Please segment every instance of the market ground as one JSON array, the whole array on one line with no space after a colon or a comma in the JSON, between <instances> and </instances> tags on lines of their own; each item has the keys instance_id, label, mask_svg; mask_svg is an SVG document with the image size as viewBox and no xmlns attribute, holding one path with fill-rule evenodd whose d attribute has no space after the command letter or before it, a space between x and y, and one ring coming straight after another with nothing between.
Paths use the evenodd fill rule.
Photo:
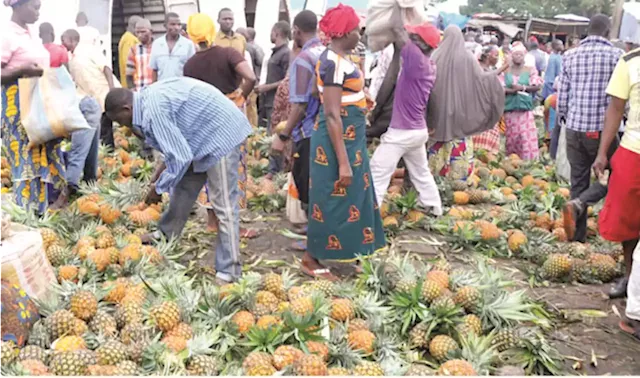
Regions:
<instances>
[{"instance_id":1,"label":"market ground","mask_svg":"<svg viewBox=\"0 0 640 378\"><path fill-rule=\"evenodd\" d=\"M564 357L567 374L594 375L640 375L640 344L618 328L619 318L617 313L624 314L624 300L609 300L606 294L610 285L530 284L527 264L521 260L511 259L492 259L493 264L498 266L522 288L527 288L530 296L544 303L554 318L554 328L550 335L552 342ZM243 218L243 225L261 231L256 239L244 241L241 252L245 268L262 272L289 268L294 273L303 254L290 249L293 240L280 234L283 229L294 229L282 213L270 215L246 214ZM197 272L210 272L213 265L215 235L206 232L202 216L194 216L183 233L184 246L190 251L182 258ZM439 238L422 230L408 230L399 233L394 240L399 251L415 253L427 259L436 257L442 250L429 243ZM468 263L473 251L447 252L446 259L455 265ZM331 269L346 278L355 274L352 267L333 263Z\"/></svg>"}]
</instances>

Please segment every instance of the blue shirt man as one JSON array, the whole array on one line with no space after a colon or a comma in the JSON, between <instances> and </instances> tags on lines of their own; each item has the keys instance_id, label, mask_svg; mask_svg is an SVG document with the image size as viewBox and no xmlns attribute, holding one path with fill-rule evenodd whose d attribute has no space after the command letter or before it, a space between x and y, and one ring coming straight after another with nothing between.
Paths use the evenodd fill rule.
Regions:
<instances>
[{"instance_id":1,"label":"blue shirt man","mask_svg":"<svg viewBox=\"0 0 640 378\"><path fill-rule=\"evenodd\" d=\"M188 59L195 55L195 45L188 39L180 35L181 27L180 20L177 14L170 13L166 16L165 26L167 29L167 33L153 42L151 50L150 65L155 74L154 81L163 80L169 78L183 76L183 68Z\"/></svg>"},{"instance_id":2,"label":"blue shirt man","mask_svg":"<svg viewBox=\"0 0 640 378\"><path fill-rule=\"evenodd\" d=\"M544 84L542 92L542 98L545 99L550 95L554 93L553 85L556 78L561 72L562 62L562 58L563 42L560 40L554 40L552 43L552 47L553 51L549 58L544 76Z\"/></svg>"}]
</instances>

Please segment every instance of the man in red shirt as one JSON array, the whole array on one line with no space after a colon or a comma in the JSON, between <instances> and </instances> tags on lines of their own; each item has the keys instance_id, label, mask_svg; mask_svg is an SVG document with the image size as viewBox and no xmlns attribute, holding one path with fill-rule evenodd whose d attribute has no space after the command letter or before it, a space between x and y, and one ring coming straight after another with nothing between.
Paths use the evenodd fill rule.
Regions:
<instances>
[{"instance_id":1,"label":"man in red shirt","mask_svg":"<svg viewBox=\"0 0 640 378\"><path fill-rule=\"evenodd\" d=\"M49 51L50 57L50 68L57 68L63 65L67 66L68 62L68 52L64 46L53 43L55 39L55 35L53 27L50 23L45 22L40 25L39 30L39 35L42 41L45 48Z\"/></svg>"}]
</instances>

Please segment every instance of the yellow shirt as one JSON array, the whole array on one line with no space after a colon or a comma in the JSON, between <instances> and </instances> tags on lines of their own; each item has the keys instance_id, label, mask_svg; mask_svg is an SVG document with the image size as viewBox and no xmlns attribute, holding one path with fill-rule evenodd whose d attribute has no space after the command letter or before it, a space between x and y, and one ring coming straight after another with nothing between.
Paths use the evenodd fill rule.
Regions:
<instances>
[{"instance_id":1,"label":"yellow shirt","mask_svg":"<svg viewBox=\"0 0 640 378\"><path fill-rule=\"evenodd\" d=\"M240 34L234 32L232 36L230 37L223 33L224 32L219 31L216 36L215 40L215 44L222 47L231 47L240 52L243 56L246 48L246 41L244 37Z\"/></svg>"},{"instance_id":2,"label":"yellow shirt","mask_svg":"<svg viewBox=\"0 0 640 378\"><path fill-rule=\"evenodd\" d=\"M606 91L608 95L628 101L629 111L623 137L621 141L621 146L640 155L640 86L640 49L636 49L624 55L618 62L611 77Z\"/></svg>"},{"instance_id":3,"label":"yellow shirt","mask_svg":"<svg viewBox=\"0 0 640 378\"><path fill-rule=\"evenodd\" d=\"M79 44L75 49L71 56L69 63L69 71L77 87L78 93L80 97L89 96L95 98L100 104L103 111L105 99L110 89L106 78L104 74L104 68L108 66L108 61L101 51L91 45L85 44ZM114 77L114 85L119 86L117 81Z\"/></svg>"},{"instance_id":4,"label":"yellow shirt","mask_svg":"<svg viewBox=\"0 0 640 378\"><path fill-rule=\"evenodd\" d=\"M127 59L131 48L139 43L138 39L132 32L126 31L121 38L118 45L118 52L119 68L120 80L122 87L127 88L126 75L126 69Z\"/></svg>"}]
</instances>

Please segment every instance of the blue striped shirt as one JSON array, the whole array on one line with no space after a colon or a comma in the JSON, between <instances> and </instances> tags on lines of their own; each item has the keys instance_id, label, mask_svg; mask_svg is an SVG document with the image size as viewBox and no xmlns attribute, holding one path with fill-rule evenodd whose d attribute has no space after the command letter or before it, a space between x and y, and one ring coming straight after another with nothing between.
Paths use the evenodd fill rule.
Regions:
<instances>
[{"instance_id":1,"label":"blue striped shirt","mask_svg":"<svg viewBox=\"0 0 640 378\"><path fill-rule=\"evenodd\" d=\"M145 137L145 142L165 155L166 168L156 183L156 192L161 193L166 192L177 185L192 164L194 172L206 172L246 139L252 132L251 124L235 104L214 87L201 81L185 77L177 77L160 81L134 94L133 111L133 125L141 130Z\"/></svg>"}]
</instances>

